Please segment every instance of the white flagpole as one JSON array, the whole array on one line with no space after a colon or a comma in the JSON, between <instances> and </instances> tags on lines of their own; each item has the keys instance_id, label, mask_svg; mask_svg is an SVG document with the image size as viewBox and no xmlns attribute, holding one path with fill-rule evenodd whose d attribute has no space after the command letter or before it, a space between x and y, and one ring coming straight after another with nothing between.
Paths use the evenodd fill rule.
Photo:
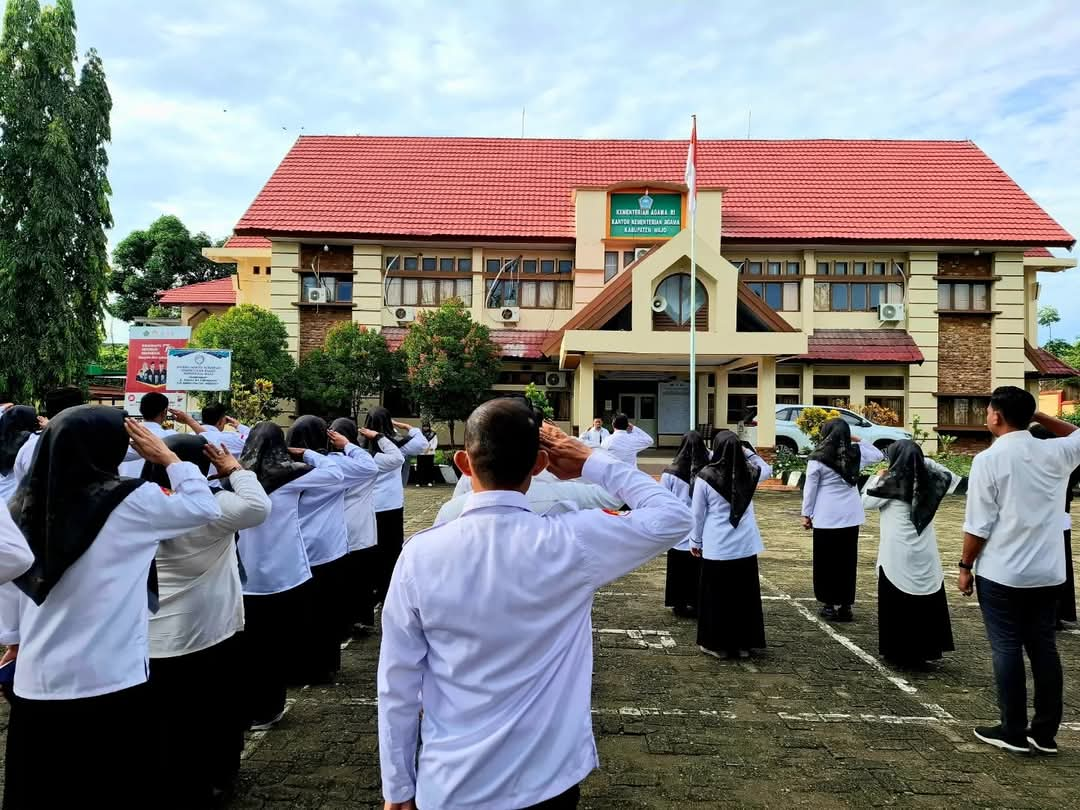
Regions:
<instances>
[{"instance_id":1,"label":"white flagpole","mask_svg":"<svg viewBox=\"0 0 1080 810\"><path fill-rule=\"evenodd\" d=\"M696 114L692 118L692 139L691 143L694 186L689 189L690 227L690 295L689 299L690 307L689 373L690 377L689 398L690 430L697 430L697 385L696 362L696 201Z\"/></svg>"}]
</instances>

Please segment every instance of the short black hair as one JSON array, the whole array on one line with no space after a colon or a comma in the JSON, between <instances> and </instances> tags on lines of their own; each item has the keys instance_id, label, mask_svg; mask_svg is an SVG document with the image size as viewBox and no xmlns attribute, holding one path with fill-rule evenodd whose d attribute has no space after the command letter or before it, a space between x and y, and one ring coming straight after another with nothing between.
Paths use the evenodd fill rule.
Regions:
<instances>
[{"instance_id":1,"label":"short black hair","mask_svg":"<svg viewBox=\"0 0 1080 810\"><path fill-rule=\"evenodd\" d=\"M140 402L140 413L145 420L152 420L161 416L168 410L169 404L168 398L163 394L156 392L151 392L144 395Z\"/></svg>"},{"instance_id":2,"label":"short black hair","mask_svg":"<svg viewBox=\"0 0 1080 810\"><path fill-rule=\"evenodd\" d=\"M1007 424L1011 427L1018 430L1027 430L1037 409L1036 399L1024 389L1014 386L1000 386L993 391L989 404L991 408L998 412Z\"/></svg>"},{"instance_id":3,"label":"short black hair","mask_svg":"<svg viewBox=\"0 0 1080 810\"><path fill-rule=\"evenodd\" d=\"M205 425L215 425L223 419L227 413L227 409L225 405L220 403L213 403L205 406L202 411L202 423Z\"/></svg>"},{"instance_id":4,"label":"short black hair","mask_svg":"<svg viewBox=\"0 0 1080 810\"><path fill-rule=\"evenodd\" d=\"M85 399L82 389L74 386L67 386L51 390L44 395L44 407L45 415L48 419L52 419L64 410L85 404Z\"/></svg>"},{"instance_id":5,"label":"short black hair","mask_svg":"<svg viewBox=\"0 0 1080 810\"><path fill-rule=\"evenodd\" d=\"M629 426L629 417L624 413L618 413L612 421L613 428L617 430L626 430Z\"/></svg>"},{"instance_id":6,"label":"short black hair","mask_svg":"<svg viewBox=\"0 0 1080 810\"><path fill-rule=\"evenodd\" d=\"M540 448L539 432L541 423L535 412L526 405L524 400L513 398L500 398L488 402L475 409L466 422L465 433L465 448L468 454L473 475L488 487L502 489L517 489L530 477Z\"/></svg>"}]
</instances>

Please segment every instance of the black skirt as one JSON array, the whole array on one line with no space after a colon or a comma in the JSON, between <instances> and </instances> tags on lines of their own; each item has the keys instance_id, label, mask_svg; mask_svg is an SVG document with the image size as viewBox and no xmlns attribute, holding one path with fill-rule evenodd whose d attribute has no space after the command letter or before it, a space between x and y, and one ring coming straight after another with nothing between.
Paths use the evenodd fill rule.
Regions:
<instances>
[{"instance_id":1,"label":"black skirt","mask_svg":"<svg viewBox=\"0 0 1080 810\"><path fill-rule=\"evenodd\" d=\"M1057 621L1063 621L1076 622L1077 618L1074 579L1074 567L1071 543L1071 530L1065 530L1064 539L1066 559L1066 580L1060 587L1057 610Z\"/></svg>"},{"instance_id":2,"label":"black skirt","mask_svg":"<svg viewBox=\"0 0 1080 810\"><path fill-rule=\"evenodd\" d=\"M855 603L859 526L831 529L813 529L813 579L815 598L826 605L850 606Z\"/></svg>"},{"instance_id":3,"label":"black skirt","mask_svg":"<svg viewBox=\"0 0 1080 810\"><path fill-rule=\"evenodd\" d=\"M346 607L350 627L356 623L371 628L374 624L375 591L380 578L380 553L377 545L351 552L346 557L345 587Z\"/></svg>"},{"instance_id":4,"label":"black skirt","mask_svg":"<svg viewBox=\"0 0 1080 810\"><path fill-rule=\"evenodd\" d=\"M241 635L244 709L246 720L251 723L260 723L271 719L284 710L287 684L307 684L308 664L303 655L297 654L293 645L297 639L304 639L311 630L314 585L311 579L299 586L276 594L244 596L245 628Z\"/></svg>"},{"instance_id":5,"label":"black skirt","mask_svg":"<svg viewBox=\"0 0 1080 810\"><path fill-rule=\"evenodd\" d=\"M153 782L154 754L154 721L148 685L144 684L96 697L65 700L28 700L14 697L9 716L5 762L4 810L51 810L89 806L134 810L147 807L151 797L160 795Z\"/></svg>"},{"instance_id":6,"label":"black skirt","mask_svg":"<svg viewBox=\"0 0 1080 810\"><path fill-rule=\"evenodd\" d=\"M689 551L670 549L667 553L667 562L665 596L665 606L674 609L678 615L695 615L697 609L700 583L701 559L692 555Z\"/></svg>"},{"instance_id":7,"label":"black skirt","mask_svg":"<svg viewBox=\"0 0 1080 810\"><path fill-rule=\"evenodd\" d=\"M380 603L384 600L397 560L400 555L404 541L404 508L399 509L376 512L377 534L377 545L380 557L379 576L376 589L376 601Z\"/></svg>"},{"instance_id":8,"label":"black skirt","mask_svg":"<svg viewBox=\"0 0 1080 810\"><path fill-rule=\"evenodd\" d=\"M955 650L944 583L934 595L910 595L895 587L888 579L883 569L878 567L878 606L879 652L888 661L902 665L909 665L940 659L944 653Z\"/></svg>"},{"instance_id":9,"label":"black skirt","mask_svg":"<svg viewBox=\"0 0 1080 810\"><path fill-rule=\"evenodd\" d=\"M346 582L346 556L312 567L311 622L302 642L298 646L306 660L303 667L305 672L304 683L321 683L340 670L341 658L340 644L347 633L344 594Z\"/></svg>"},{"instance_id":10,"label":"black skirt","mask_svg":"<svg viewBox=\"0 0 1080 810\"><path fill-rule=\"evenodd\" d=\"M154 742L155 753L156 807L179 810L212 808L215 790L228 791L239 770L246 720L241 709L240 637L234 636L209 648L181 656L151 659L149 684L157 733Z\"/></svg>"},{"instance_id":11,"label":"black skirt","mask_svg":"<svg viewBox=\"0 0 1080 810\"><path fill-rule=\"evenodd\" d=\"M764 621L756 554L744 558L732 560L701 560L701 566L697 644L718 653L736 653L741 650L766 648Z\"/></svg>"}]
</instances>

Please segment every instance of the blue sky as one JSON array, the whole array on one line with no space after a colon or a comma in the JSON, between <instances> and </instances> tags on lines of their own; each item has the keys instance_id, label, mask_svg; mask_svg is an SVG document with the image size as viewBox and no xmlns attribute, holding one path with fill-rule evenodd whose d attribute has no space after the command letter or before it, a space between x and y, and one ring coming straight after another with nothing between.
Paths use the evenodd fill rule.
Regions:
<instances>
[{"instance_id":1,"label":"blue sky","mask_svg":"<svg viewBox=\"0 0 1080 810\"><path fill-rule=\"evenodd\" d=\"M115 242L163 213L177 213L191 229L226 236L299 133L518 136L525 106L527 134L534 137L686 138L690 113L698 113L700 138L745 138L749 110L754 138L938 138L974 140L1072 234L1080 235L1080 4L1073 2L885 2L768 2L519 2L362 2L358 0L76 0L81 48L96 47L102 55L114 101L111 171ZM1080 272L1043 277L1044 302L1056 304L1063 318L1054 336L1080 338Z\"/></svg>"}]
</instances>

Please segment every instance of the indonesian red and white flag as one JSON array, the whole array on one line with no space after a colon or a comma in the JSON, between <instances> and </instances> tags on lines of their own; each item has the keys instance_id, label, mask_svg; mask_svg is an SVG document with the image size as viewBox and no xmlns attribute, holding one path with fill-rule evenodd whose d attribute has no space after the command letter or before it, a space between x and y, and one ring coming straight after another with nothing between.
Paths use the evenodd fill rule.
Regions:
<instances>
[{"instance_id":1,"label":"indonesian red and white flag","mask_svg":"<svg viewBox=\"0 0 1080 810\"><path fill-rule=\"evenodd\" d=\"M688 188L688 207L691 215L695 215L696 209L697 177L696 160L697 143L696 124L696 115L692 117L692 129L687 156L685 174L685 181Z\"/></svg>"}]
</instances>

